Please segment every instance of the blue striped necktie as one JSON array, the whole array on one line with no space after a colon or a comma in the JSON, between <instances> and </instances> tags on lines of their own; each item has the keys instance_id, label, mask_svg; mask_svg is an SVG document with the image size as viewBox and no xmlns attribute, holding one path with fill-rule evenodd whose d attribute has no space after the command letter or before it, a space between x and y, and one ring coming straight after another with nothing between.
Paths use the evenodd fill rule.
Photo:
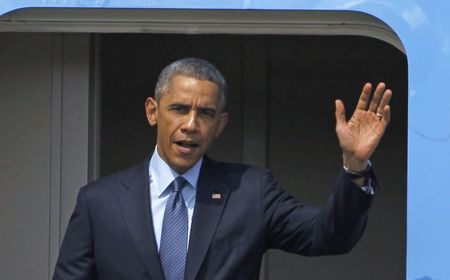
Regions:
<instances>
[{"instance_id":1,"label":"blue striped necktie","mask_svg":"<svg viewBox=\"0 0 450 280\"><path fill-rule=\"evenodd\" d=\"M166 280L180 280L184 279L185 265L186 261L187 249L188 225L188 215L186 205L181 192L182 188L186 181L183 177L179 176L168 186L173 189L172 190L167 202L164 214L161 237L160 248L160 258L165 277Z\"/></svg>"}]
</instances>

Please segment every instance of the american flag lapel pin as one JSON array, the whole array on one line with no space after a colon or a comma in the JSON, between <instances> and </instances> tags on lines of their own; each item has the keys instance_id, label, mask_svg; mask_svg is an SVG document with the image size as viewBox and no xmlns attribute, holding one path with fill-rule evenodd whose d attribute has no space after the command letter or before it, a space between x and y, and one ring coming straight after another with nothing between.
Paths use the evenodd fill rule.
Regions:
<instances>
[{"instance_id":1,"label":"american flag lapel pin","mask_svg":"<svg viewBox=\"0 0 450 280\"><path fill-rule=\"evenodd\" d=\"M219 193L213 193L212 195L212 199L216 199L217 200L221 199L221 194Z\"/></svg>"}]
</instances>

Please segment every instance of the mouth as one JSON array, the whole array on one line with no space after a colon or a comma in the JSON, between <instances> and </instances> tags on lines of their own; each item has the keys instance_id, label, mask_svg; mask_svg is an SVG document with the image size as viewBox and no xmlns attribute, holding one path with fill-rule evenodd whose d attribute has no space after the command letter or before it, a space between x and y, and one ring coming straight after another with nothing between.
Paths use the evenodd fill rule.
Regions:
<instances>
[{"instance_id":1,"label":"mouth","mask_svg":"<svg viewBox=\"0 0 450 280\"><path fill-rule=\"evenodd\" d=\"M199 147L199 143L198 145L195 141L187 140L176 140L178 141L174 141L174 142L177 146L181 148L182 151L189 152L198 147Z\"/></svg>"}]
</instances>

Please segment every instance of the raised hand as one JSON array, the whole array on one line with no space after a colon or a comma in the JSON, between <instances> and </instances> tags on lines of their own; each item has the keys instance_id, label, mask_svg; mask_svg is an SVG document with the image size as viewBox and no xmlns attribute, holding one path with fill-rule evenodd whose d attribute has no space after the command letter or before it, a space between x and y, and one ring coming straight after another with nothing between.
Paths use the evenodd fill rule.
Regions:
<instances>
[{"instance_id":1,"label":"raised hand","mask_svg":"<svg viewBox=\"0 0 450 280\"><path fill-rule=\"evenodd\" d=\"M343 153L343 164L350 169L356 171L360 171L365 169L368 163L368 159L373 153L382 137L390 119L390 109L389 102L392 95L392 91L386 88L384 83L379 83L376 88L372 96L372 84L366 83L363 88L356 108L351 118L346 122L344 103L340 100L335 100L336 112L336 131L341 149Z\"/></svg>"}]
</instances>

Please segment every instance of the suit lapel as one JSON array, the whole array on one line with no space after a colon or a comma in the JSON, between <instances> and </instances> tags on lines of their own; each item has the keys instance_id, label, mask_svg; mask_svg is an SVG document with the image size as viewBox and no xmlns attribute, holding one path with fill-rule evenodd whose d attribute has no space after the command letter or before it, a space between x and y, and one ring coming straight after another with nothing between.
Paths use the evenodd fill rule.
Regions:
<instances>
[{"instance_id":1,"label":"suit lapel","mask_svg":"<svg viewBox=\"0 0 450 280\"><path fill-rule=\"evenodd\" d=\"M118 199L120 208L135 248L138 252L152 280L153 279L164 279L157 249L154 233L152 217L150 210L149 182L148 169L149 159L133 171L124 181L125 192Z\"/></svg>"},{"instance_id":2,"label":"suit lapel","mask_svg":"<svg viewBox=\"0 0 450 280\"><path fill-rule=\"evenodd\" d=\"M185 275L187 280L194 280L206 255L228 197L230 190L228 186L223 182L224 172L219 168L218 164L205 157L200 174L197 190L195 209L192 222Z\"/></svg>"}]
</instances>

